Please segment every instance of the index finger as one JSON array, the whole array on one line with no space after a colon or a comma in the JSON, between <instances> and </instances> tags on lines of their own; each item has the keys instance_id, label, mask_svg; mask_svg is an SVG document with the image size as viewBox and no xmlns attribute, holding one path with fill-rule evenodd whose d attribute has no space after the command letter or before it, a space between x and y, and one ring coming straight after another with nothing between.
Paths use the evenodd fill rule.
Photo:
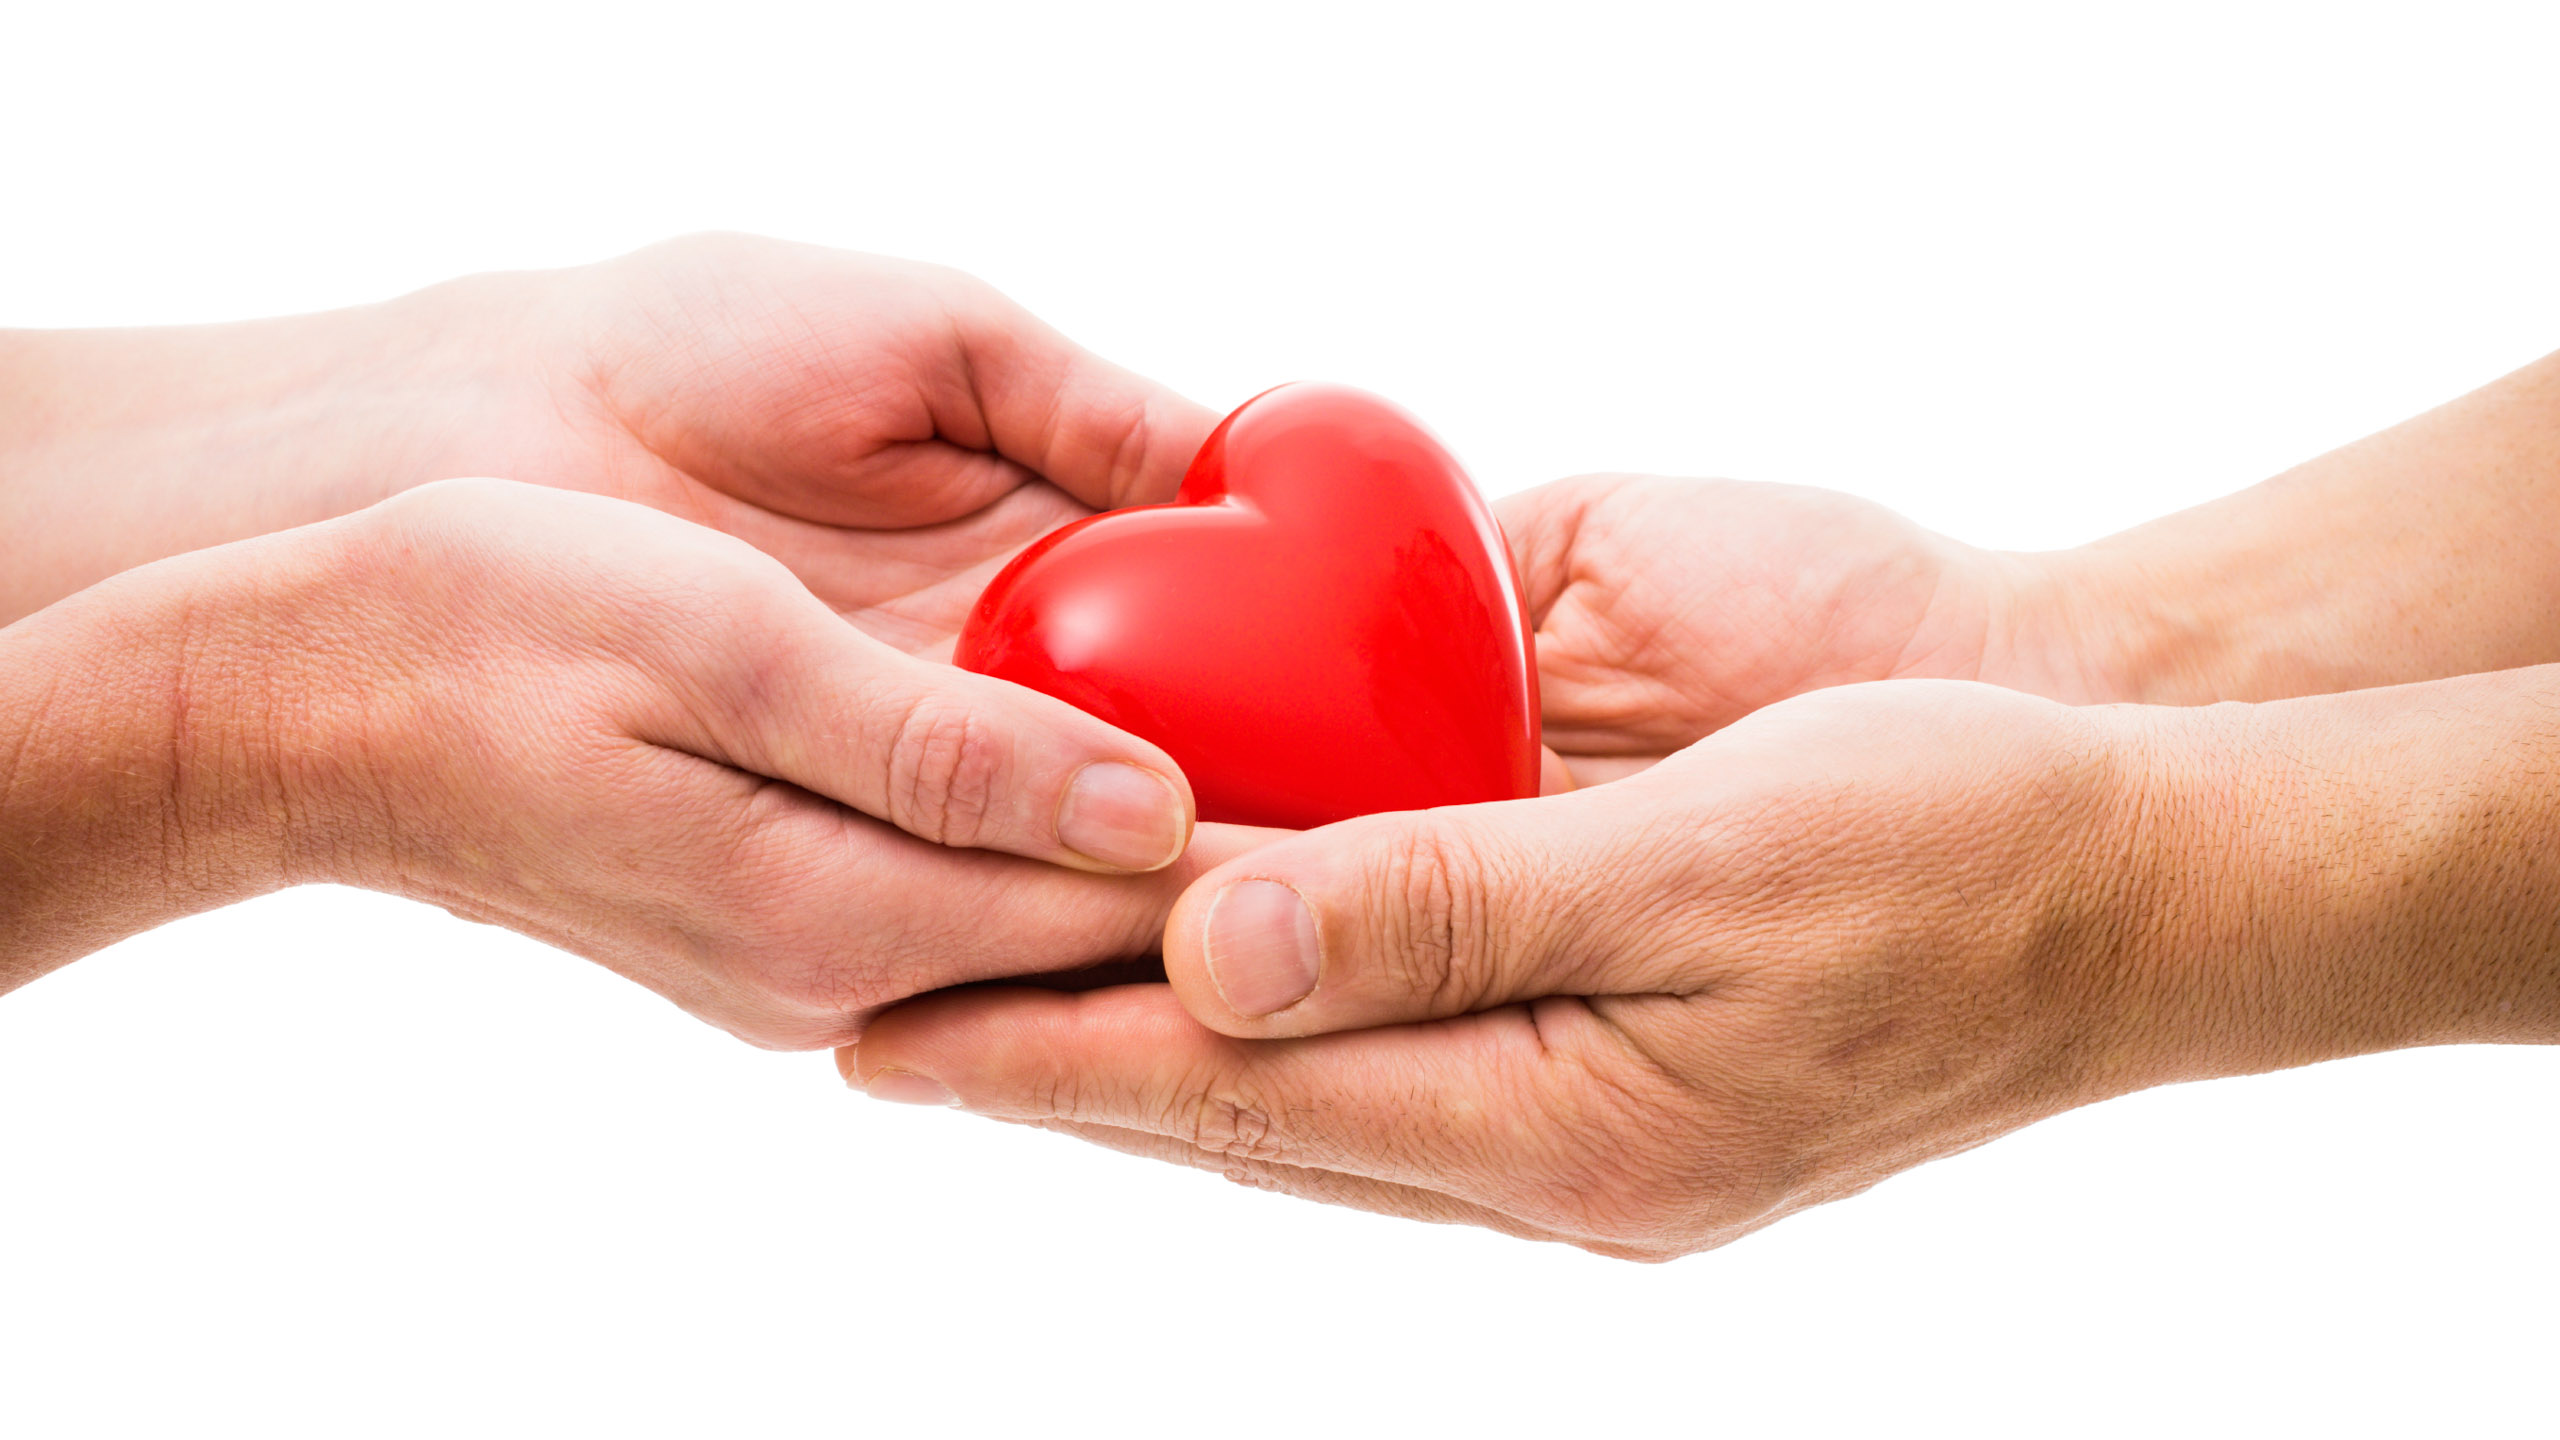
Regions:
<instances>
[{"instance_id":1,"label":"index finger","mask_svg":"<svg viewBox=\"0 0 2560 1440\"><path fill-rule=\"evenodd\" d=\"M937 431L965 445L982 432L986 446L1096 509L1170 501L1218 414L1084 349L994 289L970 282L950 302L964 365L965 387L946 387L934 395Z\"/></svg>"}]
</instances>

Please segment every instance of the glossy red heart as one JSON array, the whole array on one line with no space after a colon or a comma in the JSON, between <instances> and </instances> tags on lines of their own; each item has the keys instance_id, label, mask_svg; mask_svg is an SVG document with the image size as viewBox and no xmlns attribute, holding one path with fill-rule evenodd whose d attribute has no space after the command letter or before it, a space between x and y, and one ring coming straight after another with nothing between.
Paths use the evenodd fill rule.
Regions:
<instances>
[{"instance_id":1,"label":"glossy red heart","mask_svg":"<svg viewBox=\"0 0 2560 1440\"><path fill-rule=\"evenodd\" d=\"M1165 748L1190 778L1203 820L1305 828L1366 813L1534 796L1541 770L1533 636L1507 545L1491 513L1455 459L1411 416L1380 398L1340 386L1291 383L1261 394L1227 416L1193 460L1174 502L1090 516L1048 535L1017 557L986 589L961 630L955 660L964 667L1044 691Z\"/></svg>"}]
</instances>

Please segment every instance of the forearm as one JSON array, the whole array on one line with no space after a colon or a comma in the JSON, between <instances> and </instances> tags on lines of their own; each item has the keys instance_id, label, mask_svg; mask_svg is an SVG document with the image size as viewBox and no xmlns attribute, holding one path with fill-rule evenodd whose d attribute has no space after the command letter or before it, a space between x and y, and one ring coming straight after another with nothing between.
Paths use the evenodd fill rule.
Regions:
<instances>
[{"instance_id":1,"label":"forearm","mask_svg":"<svg viewBox=\"0 0 2560 1440\"><path fill-rule=\"evenodd\" d=\"M521 407L520 397L494 398L491 314L526 297L506 294L517 277L485 277L376 306L300 317L188 328L0 333L0 625L111 575L163 557L350 513L412 484L471 469L472 412ZM493 413L478 428L505 432Z\"/></svg>"},{"instance_id":2,"label":"forearm","mask_svg":"<svg viewBox=\"0 0 2560 1440\"><path fill-rule=\"evenodd\" d=\"M0 630L0 992L127 935L285 884L281 846L285 817L256 672L262 661L242 640L257 609L253 585L236 570L193 556L119 577Z\"/></svg>"},{"instance_id":3,"label":"forearm","mask_svg":"<svg viewBox=\"0 0 2560 1440\"><path fill-rule=\"evenodd\" d=\"M2144 1082L2256 1071L2408 1045L2476 1042L2560 1043L2560 665L2346 694L2185 712L2126 710L2148 761L2139 821L2126 833L2124 867L2144 897L2127 929L2145 936L2122 1011L2131 1026L2165 1041L2166 1066Z\"/></svg>"},{"instance_id":4,"label":"forearm","mask_svg":"<svg viewBox=\"0 0 2560 1440\"><path fill-rule=\"evenodd\" d=\"M2082 548L2034 560L2062 638L2100 698L2174 704L2269 699L2403 683L2560 661L2560 355L2551 356L2434 411L2314 460L2249 490Z\"/></svg>"}]
</instances>

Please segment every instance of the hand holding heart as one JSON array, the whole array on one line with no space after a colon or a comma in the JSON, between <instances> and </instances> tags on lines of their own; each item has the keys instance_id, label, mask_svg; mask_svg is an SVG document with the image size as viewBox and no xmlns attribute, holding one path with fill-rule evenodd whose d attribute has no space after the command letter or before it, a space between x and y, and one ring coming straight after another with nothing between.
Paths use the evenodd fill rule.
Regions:
<instances>
[{"instance_id":1,"label":"hand holding heart","mask_svg":"<svg viewBox=\"0 0 2560 1440\"><path fill-rule=\"evenodd\" d=\"M1066 994L1002 988L932 996L890 1010L841 1061L852 1078L894 1098L929 1097L1305 1197L1659 1259L1715 1244L1916 1163L2129 1083L2106 1059L2131 1030L2104 994L2110 956L2051 970L2055 934L2104 927L2122 898L2103 840L2139 794L2101 714L1951 681L1842 689L1772 707L1632 779L1545 799L1356 820L1257 849L1200 877L1170 914L1164 955L1172 984Z\"/></svg>"},{"instance_id":2,"label":"hand holding heart","mask_svg":"<svg viewBox=\"0 0 2560 1440\"><path fill-rule=\"evenodd\" d=\"M1973 685L1856 687L1762 708L1803 691L1903 672L1977 674L2020 649L1983 623L2015 571L1841 495L1729 483L1595 478L1542 487L1498 506L1526 584L1548 739L1586 783L1647 772L1569 795L1357 819L1266 846L1200 877L1167 917L1169 983L1071 995L998 989L934 996L889 1011L840 1062L875 1095L947 1102L1316 1199L1658 1258L1718 1242L2126 1081L2072 1058L2113 1043L2103 1006L2038 971L2054 917L2122 902L2098 848L2133 796L2113 726L2085 713ZM2106 964L2077 972L2094 993Z\"/></svg>"},{"instance_id":3,"label":"hand holding heart","mask_svg":"<svg viewBox=\"0 0 2560 1440\"><path fill-rule=\"evenodd\" d=\"M425 485L346 519L179 557L114 578L0 633L0 672L76 675L81 702L22 709L0 693L0 727L45 783L20 785L10 829L26 846L0 858L0 918L10 921L0 975L150 920L148 906L199 907L310 880L353 884L436 902L469 919L504 924L606 964L738 1036L771 1048L819 1048L853 1038L871 1009L934 986L1073 967L1152 951L1154 914L1227 840L1191 846L1180 773L1159 750L1047 697L906 655L844 623L777 563L738 541L635 505L501 480ZM174 815L137 798L184 774ZM82 817L131 810L135 823L101 832ZM138 861L176 883L146 889L131 874Z\"/></svg>"},{"instance_id":4,"label":"hand holding heart","mask_svg":"<svg viewBox=\"0 0 2560 1440\"><path fill-rule=\"evenodd\" d=\"M851 1038L868 1009L937 983L1074 966L1154 948L1114 890L1174 883L1112 877L1171 863L1191 830L1188 786L1163 751L1050 699L936 663L983 582L1025 541L1099 507L1167 498L1216 417L1075 347L981 283L942 269L736 237L702 237L578 271L477 277L365 310L192 330L0 335L14 403L0 419L0 621L0 683L0 991L146 926L289 884L328 879L421 897L595 957L760 1045L817 1047ZM532 482L421 483L462 473Z\"/></svg>"},{"instance_id":5,"label":"hand holding heart","mask_svg":"<svg viewBox=\"0 0 2560 1440\"><path fill-rule=\"evenodd\" d=\"M1658 1260L1709 1246L2066 1108L2165 1081L2234 1074L2418 1043L2560 1038L2560 923L2558 666L2254 707L2063 706L2019 689L2098 699L2160 678L2102 661L2144 651L2082 610L2059 557L1999 557L1955 547L1845 498L1759 486L1603 479L1555 485L1503 505L1535 617L1547 737L1591 788L1543 798L1364 817L1269 844L1204 873L1169 911L1163 942L1169 982L1068 995L1006 988L927 996L890 1010L838 1059L851 1081L884 1098L948 1104L1304 1197ZM2180 683L2266 684L2263 665L2227 677L2169 671ZM2559 659L2560 633L2513 641ZM1993 676L2020 689L1906 677Z\"/></svg>"}]
</instances>

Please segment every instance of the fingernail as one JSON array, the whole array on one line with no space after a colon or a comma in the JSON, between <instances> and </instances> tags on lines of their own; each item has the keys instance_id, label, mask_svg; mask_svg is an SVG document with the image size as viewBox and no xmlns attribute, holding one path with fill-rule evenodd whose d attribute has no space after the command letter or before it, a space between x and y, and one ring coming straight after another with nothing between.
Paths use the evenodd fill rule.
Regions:
<instances>
[{"instance_id":1,"label":"fingernail","mask_svg":"<svg viewBox=\"0 0 2560 1440\"><path fill-rule=\"evenodd\" d=\"M948 1088L927 1076L892 1068L884 1068L876 1073L862 1087L869 1098L904 1104L947 1107L958 1106L958 1099Z\"/></svg>"},{"instance_id":2,"label":"fingernail","mask_svg":"<svg viewBox=\"0 0 2560 1440\"><path fill-rule=\"evenodd\" d=\"M1263 880L1242 880L1229 885L1212 902L1205 926L1204 946L1208 971L1223 1001L1241 1016L1260 1017L1288 1008L1307 996L1317 983L1321 961L1315 918L1297 893L1287 885Z\"/></svg>"},{"instance_id":3,"label":"fingernail","mask_svg":"<svg viewBox=\"0 0 2560 1440\"><path fill-rule=\"evenodd\" d=\"M1098 762L1087 765L1074 778L1060 806L1057 822L1060 841L1071 849L1105 864L1132 870L1152 870L1169 863L1179 855L1185 842L1185 813L1179 792L1161 775L1125 762Z\"/></svg>"}]
</instances>

